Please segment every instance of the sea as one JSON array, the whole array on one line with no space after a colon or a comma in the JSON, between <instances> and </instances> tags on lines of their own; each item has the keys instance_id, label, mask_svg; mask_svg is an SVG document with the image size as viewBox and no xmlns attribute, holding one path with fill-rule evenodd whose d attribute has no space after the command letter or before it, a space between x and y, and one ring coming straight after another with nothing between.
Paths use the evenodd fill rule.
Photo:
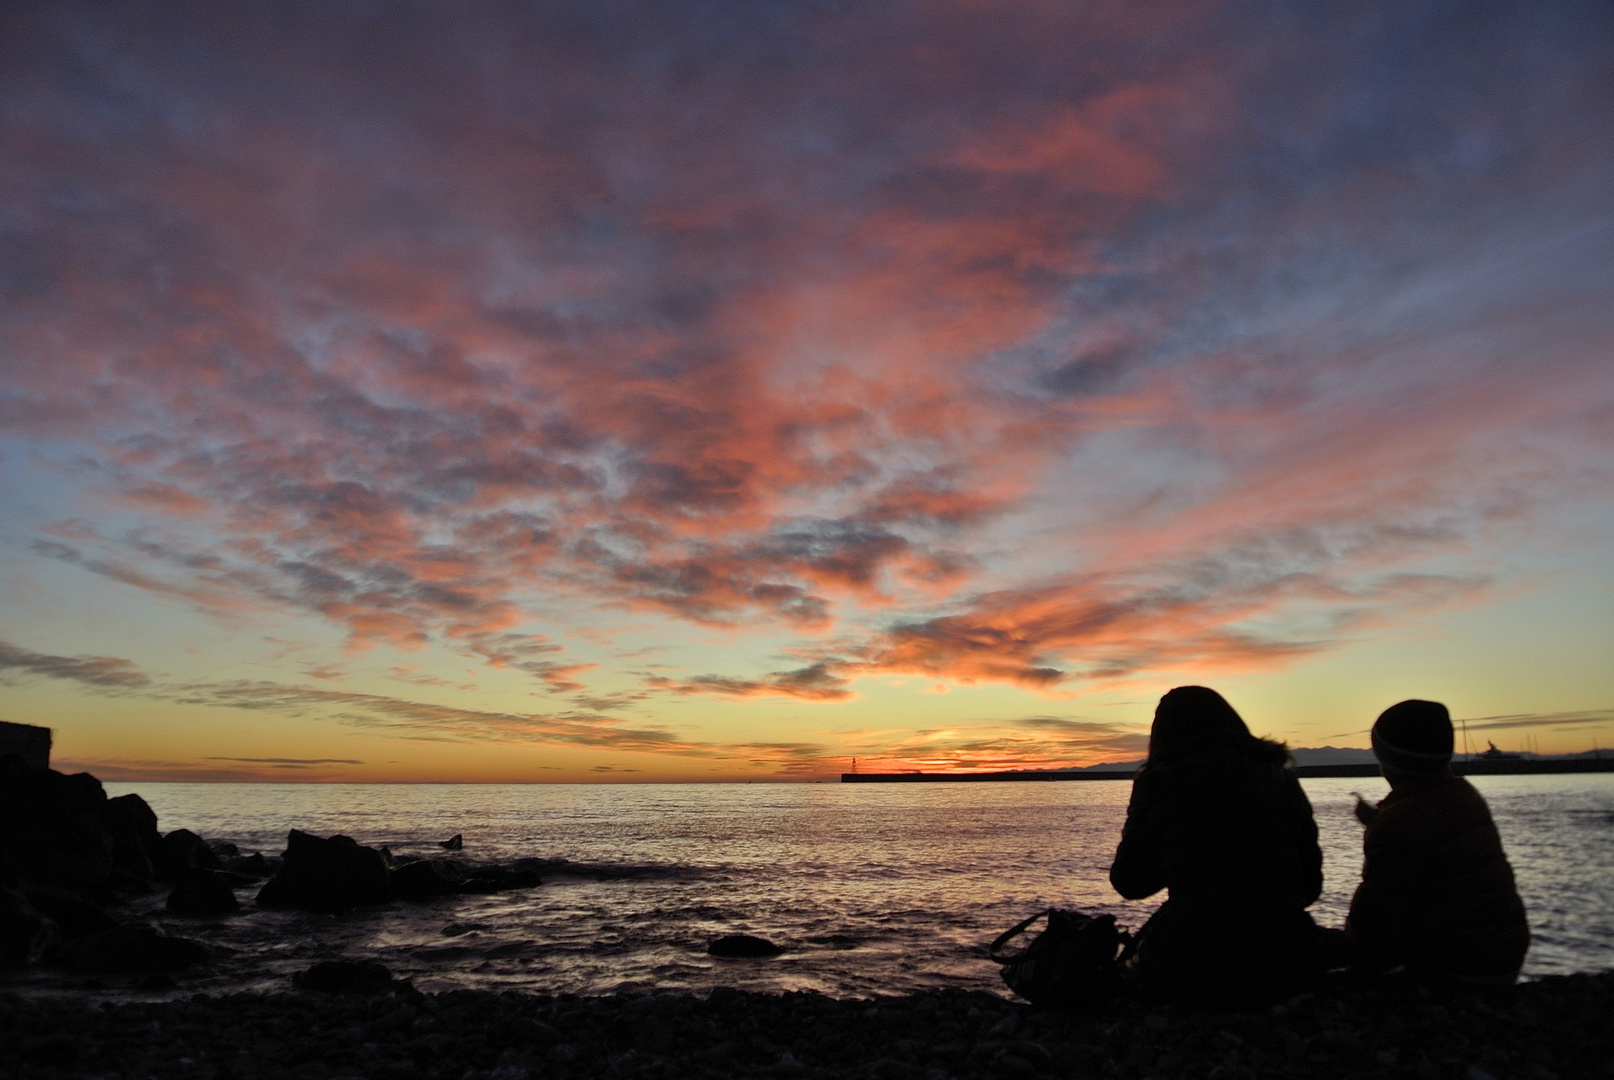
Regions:
<instances>
[{"instance_id":1,"label":"sea","mask_svg":"<svg viewBox=\"0 0 1614 1080\"><path fill-rule=\"evenodd\" d=\"M206 940L220 957L206 973L183 978L183 993L285 990L291 974L323 959L375 959L425 992L469 988L553 994L705 992L718 986L776 992L802 989L853 998L949 987L1006 993L985 948L1000 931L1048 906L1114 914L1123 926L1139 927L1162 898L1126 902L1111 889L1106 875L1125 818L1129 781L924 784L411 785L108 783L109 795L138 791L156 811L162 831L183 827L251 853L278 854L290 828L348 836L399 855L445 855L438 842L460 833L469 863L504 863L533 857L559 863L536 889L400 903L338 915L256 910L246 889L241 913L205 920L166 914L159 896L140 902L136 912L172 933ZM1614 775L1478 777L1519 882L1534 937L1523 971L1530 976L1614 968ZM1361 867L1361 828L1351 812L1356 790L1375 801L1388 791L1380 778L1303 780L1320 828L1326 887L1312 914L1324 925L1342 925ZM728 933L758 934L787 950L774 960L720 960L705 954L710 940Z\"/></svg>"}]
</instances>

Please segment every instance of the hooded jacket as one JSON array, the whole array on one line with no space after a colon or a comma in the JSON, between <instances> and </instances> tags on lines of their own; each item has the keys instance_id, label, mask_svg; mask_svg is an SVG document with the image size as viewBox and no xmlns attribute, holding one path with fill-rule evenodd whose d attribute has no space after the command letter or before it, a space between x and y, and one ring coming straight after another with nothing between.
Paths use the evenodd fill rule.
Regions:
<instances>
[{"instance_id":1,"label":"hooded jacket","mask_svg":"<svg viewBox=\"0 0 1614 1080\"><path fill-rule=\"evenodd\" d=\"M1271 759L1230 755L1147 766L1135 779L1126 825L1109 875L1116 890L1129 899L1142 899L1167 888L1170 896L1140 932L1131 965L1146 990L1175 1000L1208 1002L1275 999L1293 991L1318 970L1317 929L1305 909L1321 894L1322 858L1310 805L1293 772L1277 763L1285 754L1279 746Z\"/></svg>"},{"instance_id":2,"label":"hooded jacket","mask_svg":"<svg viewBox=\"0 0 1614 1080\"><path fill-rule=\"evenodd\" d=\"M1135 780L1123 835L1110 872L1111 883L1127 899L1141 899L1167 888L1174 904L1222 917L1264 917L1274 912L1302 910L1318 898L1322 885L1322 858L1311 807L1294 773L1273 762L1200 760L1146 767Z\"/></svg>"},{"instance_id":3,"label":"hooded jacket","mask_svg":"<svg viewBox=\"0 0 1614 1080\"><path fill-rule=\"evenodd\" d=\"M1492 983L1511 983L1517 976L1530 940L1526 915L1496 829L1483 798L1467 781L1448 772L1402 784L1381 802L1365 829L1363 878L1354 896L1346 926L1354 964L1382 970L1404 965L1412 972Z\"/></svg>"}]
</instances>

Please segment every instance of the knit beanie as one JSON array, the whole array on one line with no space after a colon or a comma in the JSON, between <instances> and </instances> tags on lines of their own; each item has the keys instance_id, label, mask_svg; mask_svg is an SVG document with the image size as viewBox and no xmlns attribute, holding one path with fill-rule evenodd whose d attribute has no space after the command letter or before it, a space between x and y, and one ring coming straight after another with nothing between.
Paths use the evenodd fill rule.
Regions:
<instances>
[{"instance_id":1,"label":"knit beanie","mask_svg":"<svg viewBox=\"0 0 1614 1080\"><path fill-rule=\"evenodd\" d=\"M1371 731L1372 748L1381 764L1407 772L1436 773L1447 767L1453 754L1454 734L1447 707L1437 702L1411 699L1393 705L1379 716Z\"/></svg>"}]
</instances>

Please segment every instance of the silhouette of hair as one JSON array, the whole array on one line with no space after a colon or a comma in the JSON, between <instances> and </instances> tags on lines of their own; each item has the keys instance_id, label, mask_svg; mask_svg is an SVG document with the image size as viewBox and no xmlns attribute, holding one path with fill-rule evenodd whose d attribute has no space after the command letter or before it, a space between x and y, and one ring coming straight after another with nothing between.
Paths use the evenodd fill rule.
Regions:
<instances>
[{"instance_id":1,"label":"silhouette of hair","mask_svg":"<svg viewBox=\"0 0 1614 1080\"><path fill-rule=\"evenodd\" d=\"M1151 731L1147 766L1206 757L1230 757L1281 765L1289 760L1288 748L1283 743L1254 736L1234 708L1216 691L1200 686L1185 686L1169 690L1158 703Z\"/></svg>"},{"instance_id":2,"label":"silhouette of hair","mask_svg":"<svg viewBox=\"0 0 1614 1080\"><path fill-rule=\"evenodd\" d=\"M1373 751L1382 764L1408 772L1438 772L1448 765L1454 750L1454 733L1447 708L1441 703L1416 699L1410 699L1395 704L1381 714L1373 726L1371 736Z\"/></svg>"}]
</instances>

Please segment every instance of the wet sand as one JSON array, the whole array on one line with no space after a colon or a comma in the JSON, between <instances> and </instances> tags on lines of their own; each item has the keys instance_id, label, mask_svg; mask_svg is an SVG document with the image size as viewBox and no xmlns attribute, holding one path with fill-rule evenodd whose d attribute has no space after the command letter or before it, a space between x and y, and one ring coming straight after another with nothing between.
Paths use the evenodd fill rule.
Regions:
<instances>
[{"instance_id":1,"label":"wet sand","mask_svg":"<svg viewBox=\"0 0 1614 1080\"><path fill-rule=\"evenodd\" d=\"M751 994L720 988L707 996L561 997L469 991L422 995L403 982L369 996L302 991L138 1003L0 995L0 1077L230 1078L520 1080L608 1077L865 1077L876 1080L1079 1076L1224 1080L1261 1077L1450 1080L1573 1080L1614 1076L1614 973L1545 978L1491 999L1403 986L1333 985L1261 1013L1225 1013L1125 1002L1099 1014L1059 1014L978 992L943 991L872 1000L839 1000L811 993Z\"/></svg>"}]
</instances>

